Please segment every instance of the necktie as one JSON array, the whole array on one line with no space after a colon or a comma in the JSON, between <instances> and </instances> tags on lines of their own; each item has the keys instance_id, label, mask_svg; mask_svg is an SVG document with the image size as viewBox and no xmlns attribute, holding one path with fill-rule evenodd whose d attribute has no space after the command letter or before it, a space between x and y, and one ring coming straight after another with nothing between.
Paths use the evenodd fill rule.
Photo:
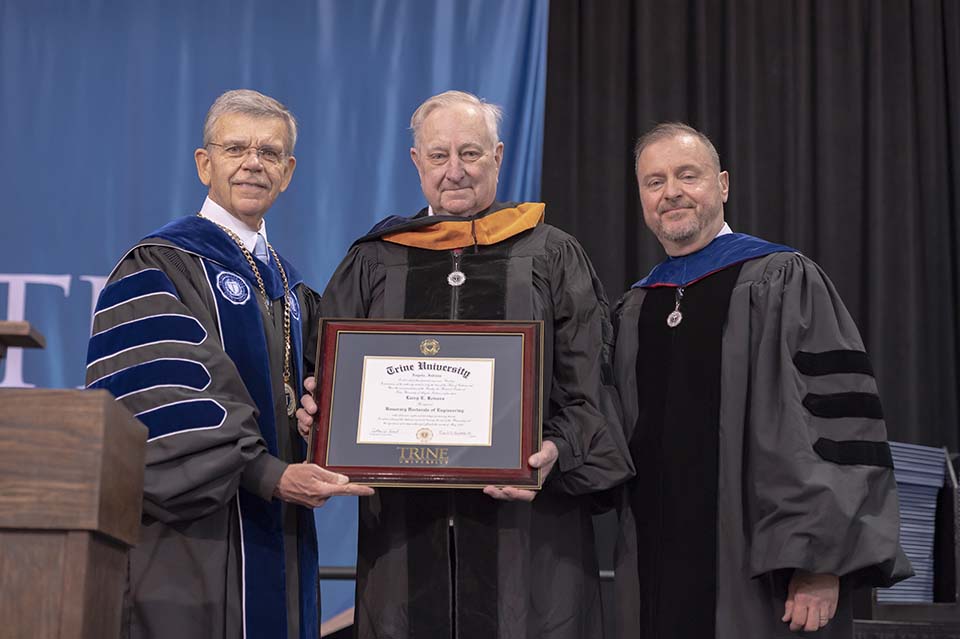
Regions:
<instances>
[{"instance_id":1,"label":"necktie","mask_svg":"<svg viewBox=\"0 0 960 639\"><path fill-rule=\"evenodd\" d=\"M258 233L253 253L255 257L265 264L270 264L270 260L265 239L262 235Z\"/></svg>"}]
</instances>

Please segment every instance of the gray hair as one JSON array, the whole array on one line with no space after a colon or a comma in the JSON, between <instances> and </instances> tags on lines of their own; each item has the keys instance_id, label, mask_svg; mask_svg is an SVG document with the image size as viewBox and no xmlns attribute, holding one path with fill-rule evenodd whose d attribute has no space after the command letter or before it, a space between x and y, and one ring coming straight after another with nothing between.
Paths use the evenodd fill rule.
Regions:
<instances>
[{"instance_id":1,"label":"gray hair","mask_svg":"<svg viewBox=\"0 0 960 639\"><path fill-rule=\"evenodd\" d=\"M698 139L706 148L717 171L720 172L721 168L718 152L709 138L703 133L683 122L664 122L658 124L641 136L634 147L635 169L638 167L640 155L646 147L658 141L684 135L690 135Z\"/></svg>"},{"instance_id":2,"label":"gray hair","mask_svg":"<svg viewBox=\"0 0 960 639\"><path fill-rule=\"evenodd\" d=\"M487 102L473 94L465 92L450 90L429 98L419 106L413 114L410 121L410 128L412 132L414 144L418 143L419 132L423 123L430 113L440 108L462 105L472 106L480 111L487 125L493 144L499 143L499 127L504 113L500 106Z\"/></svg>"},{"instance_id":3,"label":"gray hair","mask_svg":"<svg viewBox=\"0 0 960 639\"><path fill-rule=\"evenodd\" d=\"M203 128L203 146L210 143L216 122L222 116L228 114L241 114L259 118L276 118L283 121L287 130L285 153L292 155L297 139L297 122L292 113L281 103L275 99L253 90L245 89L238 89L225 92L216 99L207 113Z\"/></svg>"}]
</instances>

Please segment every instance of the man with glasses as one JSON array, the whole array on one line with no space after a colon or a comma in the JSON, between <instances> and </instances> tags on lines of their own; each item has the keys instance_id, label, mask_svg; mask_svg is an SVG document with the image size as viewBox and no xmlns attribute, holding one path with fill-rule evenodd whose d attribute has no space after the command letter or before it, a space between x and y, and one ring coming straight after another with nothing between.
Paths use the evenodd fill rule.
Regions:
<instances>
[{"instance_id":1,"label":"man with glasses","mask_svg":"<svg viewBox=\"0 0 960 639\"><path fill-rule=\"evenodd\" d=\"M99 299L88 353L87 386L110 391L149 428L140 543L130 553L123 625L125 637L195 639L250 637L317 638L318 604L315 537L312 510L334 494L366 495L372 491L304 460L305 449L296 432L293 390L302 378L305 332L312 325L317 301L292 265L269 245L264 216L278 195L288 187L295 167L296 119L282 104L253 90L235 90L221 95L210 108L204 125L203 146L194 152L199 178L210 190L199 214L174 220L137 244L119 261Z\"/></svg>"}]
</instances>

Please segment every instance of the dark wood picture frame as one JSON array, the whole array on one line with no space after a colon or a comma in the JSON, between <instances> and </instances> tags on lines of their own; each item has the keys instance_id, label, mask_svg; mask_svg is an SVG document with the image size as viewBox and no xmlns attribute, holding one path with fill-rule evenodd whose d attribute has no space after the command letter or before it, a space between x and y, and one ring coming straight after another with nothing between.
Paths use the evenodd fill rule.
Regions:
<instances>
[{"instance_id":1,"label":"dark wood picture frame","mask_svg":"<svg viewBox=\"0 0 960 639\"><path fill-rule=\"evenodd\" d=\"M349 476L352 482L375 486L400 487L473 488L493 485L540 489L542 482L540 472L527 464L528 457L538 451L542 442L542 420L543 330L541 321L462 320L387 320L322 318L320 322L317 350L317 385L314 395L318 410L308 441L308 460L336 472ZM470 358L462 352L464 348L475 354L479 351L493 359L498 381L493 391L493 405L504 402L511 406L508 415L520 414L514 433L513 418L502 420L492 430L492 447L436 445L427 444L405 447L393 443L385 444L359 443L346 429L356 428L360 407L357 398L362 375L357 355L412 357L428 360L421 344L431 340L443 341L446 356ZM397 461L383 462L384 456L395 454ZM350 339L350 348L343 348L341 340ZM411 344L419 344L420 352L411 352ZM504 389L499 379L513 380ZM340 418L337 424L331 423L334 413ZM370 460L357 463L357 458L366 458L369 452ZM419 460L412 460L414 447ZM450 457L465 460L463 465Z\"/></svg>"}]
</instances>

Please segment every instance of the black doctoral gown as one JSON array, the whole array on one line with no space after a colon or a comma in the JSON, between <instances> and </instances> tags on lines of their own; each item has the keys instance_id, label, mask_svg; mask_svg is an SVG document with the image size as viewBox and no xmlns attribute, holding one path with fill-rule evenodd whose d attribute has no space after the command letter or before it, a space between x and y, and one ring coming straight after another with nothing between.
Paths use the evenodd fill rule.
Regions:
<instances>
[{"instance_id":1,"label":"black doctoral gown","mask_svg":"<svg viewBox=\"0 0 960 639\"><path fill-rule=\"evenodd\" d=\"M605 296L590 263L579 244L569 235L542 223L543 204L528 204L495 206L489 211L471 218L437 216L378 231L356 242L333 276L320 303L323 315L330 317L445 319L538 319L544 321L544 438L553 441L561 454L555 468L533 503L496 501L477 490L379 489L374 497L360 499L356 628L359 639L456 638L463 639L588 639L602 637L602 619L589 494L619 484L633 473L620 427L606 359L612 335ZM461 286L450 286L447 275L457 269L467 277Z\"/></svg>"}]
</instances>

